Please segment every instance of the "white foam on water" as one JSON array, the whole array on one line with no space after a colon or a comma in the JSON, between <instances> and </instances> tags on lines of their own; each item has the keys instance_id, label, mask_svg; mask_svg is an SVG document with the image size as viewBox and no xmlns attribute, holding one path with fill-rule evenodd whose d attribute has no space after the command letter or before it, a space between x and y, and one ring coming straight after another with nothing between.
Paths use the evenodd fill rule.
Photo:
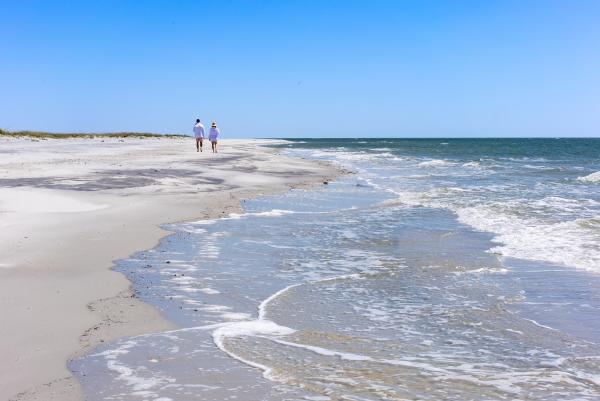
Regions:
<instances>
[{"instance_id":1,"label":"white foam on water","mask_svg":"<svg viewBox=\"0 0 600 401\"><path fill-rule=\"evenodd\" d=\"M106 361L107 369L116 374L116 380L123 381L127 386L132 388L134 394L144 397L158 397L158 394L152 390L170 383L174 383L176 380L170 377L148 373L149 377L142 376L140 373L144 371L144 367L132 368L119 361L119 356L128 354L130 349L138 345L138 342L134 339L123 342L118 348L90 355L94 357L102 356Z\"/></svg>"},{"instance_id":2,"label":"white foam on water","mask_svg":"<svg viewBox=\"0 0 600 401\"><path fill-rule=\"evenodd\" d=\"M206 219L202 220L199 220L192 222L192 224L197 225L211 225L217 223L219 219ZM202 233L202 231L197 232L200 233Z\"/></svg>"},{"instance_id":3,"label":"white foam on water","mask_svg":"<svg viewBox=\"0 0 600 401\"><path fill-rule=\"evenodd\" d=\"M204 311L217 313L231 310L231 307L226 306L222 305L206 305L201 308Z\"/></svg>"},{"instance_id":4,"label":"white foam on water","mask_svg":"<svg viewBox=\"0 0 600 401\"><path fill-rule=\"evenodd\" d=\"M230 320L244 320L246 321L251 318L251 315L247 313L237 312L228 312L230 313L225 312L227 313L223 313L220 315L223 319Z\"/></svg>"},{"instance_id":5,"label":"white foam on water","mask_svg":"<svg viewBox=\"0 0 600 401\"><path fill-rule=\"evenodd\" d=\"M293 333L296 331L288 327L281 326L269 320L263 319L228 323L220 325L212 334L214 343L219 349L227 354L231 357L245 364L259 369L263 371L263 376L268 379L273 380L277 379L272 374L272 368L268 366L244 358L226 348L225 344L225 340L230 337L255 336L266 336L271 339L274 336L285 336Z\"/></svg>"},{"instance_id":6,"label":"white foam on water","mask_svg":"<svg viewBox=\"0 0 600 401\"><path fill-rule=\"evenodd\" d=\"M289 152L292 155L307 155L311 158L318 159L326 159L340 166L353 169L357 167L356 162L364 162L377 163L382 160L391 161L398 161L404 159L389 152L378 153L363 151L347 151L339 149L319 150L312 150L308 152L296 149Z\"/></svg>"},{"instance_id":7,"label":"white foam on water","mask_svg":"<svg viewBox=\"0 0 600 401\"><path fill-rule=\"evenodd\" d=\"M523 318L522 316L522 319L530 322L539 327L550 330L555 331L559 331L559 330L546 325L544 325L540 323L533 319Z\"/></svg>"},{"instance_id":8,"label":"white foam on water","mask_svg":"<svg viewBox=\"0 0 600 401\"><path fill-rule=\"evenodd\" d=\"M581 219L556 223L543 223L534 219L500 212L497 208L490 205L476 206L456 209L458 220L479 230L497 234L493 241L501 244L489 250L504 256L526 259L545 261L593 271L600 272L600 231L598 230L600 219Z\"/></svg>"},{"instance_id":9,"label":"white foam on water","mask_svg":"<svg viewBox=\"0 0 600 401\"><path fill-rule=\"evenodd\" d=\"M553 213L560 212L574 213L580 212L588 208L600 205L600 203L592 199L584 198L572 199L574 198L566 198L558 196L550 196L528 202L526 203L537 208L544 208L551 209Z\"/></svg>"},{"instance_id":10,"label":"white foam on water","mask_svg":"<svg viewBox=\"0 0 600 401\"><path fill-rule=\"evenodd\" d=\"M254 320L249 320L226 323L222 323L214 325L215 329L212 334L215 345L224 352L236 359L250 366L262 369L264 377L270 380L278 380L272 373L272 368L268 366L246 359L227 349L225 342L226 339L232 337L244 337L251 336L264 338L274 341L281 341L276 338L296 333L296 330L286 326L282 326L266 318L268 305L276 299L292 289L306 283L298 283L287 286L276 292L261 302L258 307L258 318ZM311 283L323 282L356 277L356 274L346 275L326 278L321 280L311 281ZM226 312L221 315L225 318L231 316L243 318L249 316L241 313Z\"/></svg>"},{"instance_id":11,"label":"white foam on water","mask_svg":"<svg viewBox=\"0 0 600 401\"><path fill-rule=\"evenodd\" d=\"M526 164L521 167L536 170L548 171L552 170L556 170L556 167L549 166L545 165L536 165Z\"/></svg>"},{"instance_id":12,"label":"white foam on water","mask_svg":"<svg viewBox=\"0 0 600 401\"><path fill-rule=\"evenodd\" d=\"M196 278L189 276L176 276L178 277L174 277L169 280L170 281L177 283L190 283L195 282L198 280Z\"/></svg>"},{"instance_id":13,"label":"white foam on water","mask_svg":"<svg viewBox=\"0 0 600 401\"><path fill-rule=\"evenodd\" d=\"M300 286L302 283L290 285L278 291L260 303L258 309L258 320L266 319L267 313L267 309L268 304L281 295L287 292L293 288Z\"/></svg>"},{"instance_id":14,"label":"white foam on water","mask_svg":"<svg viewBox=\"0 0 600 401\"><path fill-rule=\"evenodd\" d=\"M218 259L221 252L221 248L218 244L219 238L229 235L227 232L215 232L208 235L203 236L201 240L198 244L198 254L204 259Z\"/></svg>"},{"instance_id":15,"label":"white foam on water","mask_svg":"<svg viewBox=\"0 0 600 401\"><path fill-rule=\"evenodd\" d=\"M323 356L331 356L338 357L343 360L352 361L366 361L377 362L373 358L368 356L357 354L337 351L321 347L304 344L302 344L286 341L279 339L271 339L272 341L282 345L305 349Z\"/></svg>"},{"instance_id":16,"label":"white foam on water","mask_svg":"<svg viewBox=\"0 0 600 401\"><path fill-rule=\"evenodd\" d=\"M206 287L199 289L199 290L204 293L210 295L220 294L220 291L210 288Z\"/></svg>"},{"instance_id":17,"label":"white foam on water","mask_svg":"<svg viewBox=\"0 0 600 401\"><path fill-rule=\"evenodd\" d=\"M446 160L434 159L432 160L424 161L419 163L418 166L421 167L428 167L426 168L434 167L432 168L439 167L443 167L452 166L456 165L456 163Z\"/></svg>"},{"instance_id":18,"label":"white foam on water","mask_svg":"<svg viewBox=\"0 0 600 401\"><path fill-rule=\"evenodd\" d=\"M454 274L460 275L461 274L505 274L509 271L505 268L501 268L481 267L483 268L472 269L468 269L454 272Z\"/></svg>"},{"instance_id":19,"label":"white foam on water","mask_svg":"<svg viewBox=\"0 0 600 401\"><path fill-rule=\"evenodd\" d=\"M392 205L394 201L399 202L399 204L411 206L424 206L424 198L425 194L421 192L401 191L393 191L399 198L395 200L386 201L384 202L388 202L388 205Z\"/></svg>"},{"instance_id":20,"label":"white foam on water","mask_svg":"<svg viewBox=\"0 0 600 401\"><path fill-rule=\"evenodd\" d=\"M515 395L521 393L522 389L516 385L529 383L533 376L537 376L540 372L532 371L506 373L478 368L471 364L457 363L442 367L440 363L435 363L436 358L429 360L417 357L407 357L403 359L379 359L364 355L338 351L316 346L287 341L277 338L269 338L274 342L286 346L303 349L326 357L336 357L344 361L367 362L395 366L399 366L431 374L435 381L439 382L451 380L468 382L480 386L492 386L504 392ZM556 372L557 382L569 377L569 373ZM449 362L442 360L445 366ZM456 342L463 345L465 342ZM495 366L491 363L490 367Z\"/></svg>"},{"instance_id":21,"label":"white foam on water","mask_svg":"<svg viewBox=\"0 0 600 401\"><path fill-rule=\"evenodd\" d=\"M287 214L292 214L296 212L289 210L274 209L270 211L258 212L252 212L240 214L235 213L231 213L229 216L230 219L239 219L245 217L255 216L268 217L280 217Z\"/></svg>"},{"instance_id":22,"label":"white foam on water","mask_svg":"<svg viewBox=\"0 0 600 401\"><path fill-rule=\"evenodd\" d=\"M267 241L263 241L255 240L245 239L241 242L248 243L253 243L261 245L265 245L272 248L279 249L294 249L296 248L292 246L278 245L271 243L273 242Z\"/></svg>"},{"instance_id":23,"label":"white foam on water","mask_svg":"<svg viewBox=\"0 0 600 401\"><path fill-rule=\"evenodd\" d=\"M576 179L582 182L591 183L599 183L600 181L600 171L598 171L585 176L579 177Z\"/></svg>"},{"instance_id":24,"label":"white foam on water","mask_svg":"<svg viewBox=\"0 0 600 401\"><path fill-rule=\"evenodd\" d=\"M199 288L193 287L178 287L174 290L181 291L190 293L194 293L201 292L203 291Z\"/></svg>"},{"instance_id":25,"label":"white foam on water","mask_svg":"<svg viewBox=\"0 0 600 401\"><path fill-rule=\"evenodd\" d=\"M185 224L187 225L182 225L181 231L200 235L207 233L206 229L201 228L197 227L193 227L192 224ZM204 220L202 221L193 223L193 224L198 225L206 224L205 225L211 224L215 221L211 220Z\"/></svg>"},{"instance_id":26,"label":"white foam on water","mask_svg":"<svg viewBox=\"0 0 600 401\"><path fill-rule=\"evenodd\" d=\"M290 210L274 209L270 211L259 212L239 213L230 213L227 217L223 217L214 219L207 219L195 221L189 224L200 225L211 225L224 220L238 220L243 218L255 216L270 217L280 217L289 214L297 213Z\"/></svg>"},{"instance_id":27,"label":"white foam on water","mask_svg":"<svg viewBox=\"0 0 600 401\"><path fill-rule=\"evenodd\" d=\"M386 322L390 321L390 312L385 309L378 309L374 307L360 307L354 306L353 309L364 317L371 321L380 322Z\"/></svg>"},{"instance_id":28,"label":"white foam on water","mask_svg":"<svg viewBox=\"0 0 600 401\"><path fill-rule=\"evenodd\" d=\"M458 187L442 187L423 192L411 191L393 191L398 198L380 202L377 206L384 207L404 206L411 207L428 207L448 209L456 214L459 222L471 226L477 230L495 234L493 241L499 244L489 251L503 256L550 262L600 273L600 215L593 216L593 208L597 208L599 202L588 198L572 199L555 196L549 196L536 200L514 199L509 201L497 202L473 201L470 197L471 190ZM556 222L542 220L545 214L556 215L560 213L568 218L586 213L592 217Z\"/></svg>"},{"instance_id":29,"label":"white foam on water","mask_svg":"<svg viewBox=\"0 0 600 401\"><path fill-rule=\"evenodd\" d=\"M254 336L262 335L267 336L271 335L276 336L282 336L294 333L296 330L283 326L277 324L272 321L265 319L259 319L255 320L249 320L240 322L224 323L212 333L217 345L222 349L222 340L227 337Z\"/></svg>"},{"instance_id":30,"label":"white foam on water","mask_svg":"<svg viewBox=\"0 0 600 401\"><path fill-rule=\"evenodd\" d=\"M196 300L192 299L184 299L182 302L186 304L195 306L199 306L203 305L203 302L201 301Z\"/></svg>"}]
</instances>

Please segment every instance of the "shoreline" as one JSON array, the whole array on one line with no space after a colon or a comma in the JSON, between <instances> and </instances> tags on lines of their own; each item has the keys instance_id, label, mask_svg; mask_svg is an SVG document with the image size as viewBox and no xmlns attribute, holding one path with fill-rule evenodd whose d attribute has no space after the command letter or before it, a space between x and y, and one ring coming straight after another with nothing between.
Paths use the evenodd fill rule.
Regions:
<instances>
[{"instance_id":1,"label":"shoreline","mask_svg":"<svg viewBox=\"0 0 600 401\"><path fill-rule=\"evenodd\" d=\"M240 210L240 200L323 183L340 174L340 170L329 164L278 155L276 150L259 146L276 142L267 140L224 140L219 155L195 152L192 139L167 138L125 139L113 138L61 139L39 142L26 139L0 138L3 150L9 156L0 163L0 209L3 217L0 251L0 286L2 302L8 313L2 318L0 354L7 363L0 368L0 376L11 379L0 387L0 398L14 400L80 400L83 396L80 385L67 368L68 360L86 353L99 344L124 337L174 328L156 309L136 298L131 291L131 284L124 275L113 270L114 262L141 250L153 248L169 232L160 228L163 224L221 216Z\"/></svg>"}]
</instances>

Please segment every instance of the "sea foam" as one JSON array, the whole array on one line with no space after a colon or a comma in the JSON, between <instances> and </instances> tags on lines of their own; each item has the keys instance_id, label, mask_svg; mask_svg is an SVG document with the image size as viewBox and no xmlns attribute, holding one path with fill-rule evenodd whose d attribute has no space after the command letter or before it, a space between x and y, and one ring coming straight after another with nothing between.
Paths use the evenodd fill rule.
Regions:
<instances>
[{"instance_id":1,"label":"sea foam","mask_svg":"<svg viewBox=\"0 0 600 401\"><path fill-rule=\"evenodd\" d=\"M475 207L458 208L456 212L460 222L471 226L478 230L496 234L493 241L499 244L489 250L507 256L526 259L546 261L593 271L600 273L600 234L593 223L598 219L580 219L555 223L545 223L530 217L526 218L517 214L511 214L501 211L492 205L480 205Z\"/></svg>"},{"instance_id":2,"label":"sea foam","mask_svg":"<svg viewBox=\"0 0 600 401\"><path fill-rule=\"evenodd\" d=\"M600 182L600 171L584 176L576 178L580 181L590 183L596 183Z\"/></svg>"}]
</instances>

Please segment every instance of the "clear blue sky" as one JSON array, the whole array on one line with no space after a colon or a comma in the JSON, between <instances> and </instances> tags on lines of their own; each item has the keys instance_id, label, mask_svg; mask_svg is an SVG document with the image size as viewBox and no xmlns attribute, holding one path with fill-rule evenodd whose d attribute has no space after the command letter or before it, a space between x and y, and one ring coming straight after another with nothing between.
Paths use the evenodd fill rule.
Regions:
<instances>
[{"instance_id":1,"label":"clear blue sky","mask_svg":"<svg viewBox=\"0 0 600 401\"><path fill-rule=\"evenodd\" d=\"M138 131L190 133L195 117L218 122L225 136L243 137L428 136L600 136L600 1L505 0L501 1L309 1L44 1L0 1L0 128L76 132Z\"/></svg>"}]
</instances>

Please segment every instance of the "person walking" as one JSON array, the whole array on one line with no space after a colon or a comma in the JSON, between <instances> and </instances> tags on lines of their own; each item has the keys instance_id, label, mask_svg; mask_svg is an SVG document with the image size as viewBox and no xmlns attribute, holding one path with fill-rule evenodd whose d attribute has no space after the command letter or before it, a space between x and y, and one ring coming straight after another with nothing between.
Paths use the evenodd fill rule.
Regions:
<instances>
[{"instance_id":1,"label":"person walking","mask_svg":"<svg viewBox=\"0 0 600 401\"><path fill-rule=\"evenodd\" d=\"M197 119L195 124L193 128L194 135L196 140L196 144L197 152L201 152L202 150L203 141L204 135L204 127L200 120L201 119Z\"/></svg>"},{"instance_id":2,"label":"person walking","mask_svg":"<svg viewBox=\"0 0 600 401\"><path fill-rule=\"evenodd\" d=\"M209 140L210 140L213 153L218 153L217 150L217 143L218 137L220 134L220 132L215 122L213 120L209 133Z\"/></svg>"}]
</instances>

